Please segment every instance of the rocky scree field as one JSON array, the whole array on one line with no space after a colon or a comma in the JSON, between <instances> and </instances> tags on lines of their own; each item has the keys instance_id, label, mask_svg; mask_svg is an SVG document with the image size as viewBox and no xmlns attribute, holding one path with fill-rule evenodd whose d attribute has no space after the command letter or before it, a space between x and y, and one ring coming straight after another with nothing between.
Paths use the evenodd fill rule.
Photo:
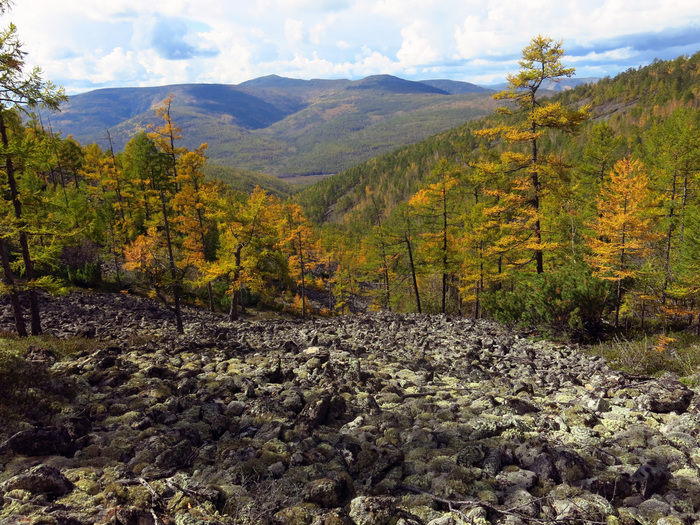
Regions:
<instances>
[{"instance_id":1,"label":"rocky scree field","mask_svg":"<svg viewBox=\"0 0 700 525\"><path fill-rule=\"evenodd\" d=\"M307 321L283 320L229 323L221 316L195 310L185 310L186 335L176 335L170 313L157 303L127 295L73 294L63 298L42 298L46 333L71 342L73 352L50 352L45 347L46 338L28 341L20 362L5 373L0 404L19 403L12 414L5 409L0 430L0 522L73 525L101 523L132 525L161 524L417 525L586 523L662 525L700 523L700 406L698 392L670 376L655 378L626 375L609 369L602 358L587 356L577 348L530 340L490 322L457 318L381 313ZM12 330L10 306L0 302L0 329ZM9 386L27 366L34 371L17 393ZM0 340L0 356L25 343L6 337Z\"/></svg>"}]
</instances>

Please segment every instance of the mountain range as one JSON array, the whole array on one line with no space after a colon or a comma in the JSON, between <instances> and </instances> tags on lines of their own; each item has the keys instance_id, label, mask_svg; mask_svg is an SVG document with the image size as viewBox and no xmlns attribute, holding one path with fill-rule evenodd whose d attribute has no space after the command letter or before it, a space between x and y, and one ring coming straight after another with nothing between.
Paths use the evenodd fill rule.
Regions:
<instances>
[{"instance_id":1,"label":"mountain range","mask_svg":"<svg viewBox=\"0 0 700 525\"><path fill-rule=\"evenodd\" d=\"M117 152L136 133L158 122L155 109L166 96L173 94L172 114L175 124L182 128L183 145L192 148L207 142L209 163L221 170L231 167L285 178L333 174L374 157L491 113L497 104L492 98L493 90L465 82L446 80L411 81L388 75L377 75L358 80L302 80L270 75L234 85L210 84L187 84L158 87L101 89L73 96L61 106L61 111L42 117L50 122L52 129L86 144L95 142L107 149L110 138Z\"/></svg>"}]
</instances>

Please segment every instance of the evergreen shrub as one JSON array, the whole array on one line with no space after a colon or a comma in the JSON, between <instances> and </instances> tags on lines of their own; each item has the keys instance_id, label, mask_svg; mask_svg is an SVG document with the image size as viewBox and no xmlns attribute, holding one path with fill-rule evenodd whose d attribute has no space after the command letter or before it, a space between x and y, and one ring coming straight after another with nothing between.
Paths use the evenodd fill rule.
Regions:
<instances>
[{"instance_id":1,"label":"evergreen shrub","mask_svg":"<svg viewBox=\"0 0 700 525\"><path fill-rule=\"evenodd\" d=\"M564 335L577 340L597 340L605 330L604 316L613 306L614 295L608 283L592 275L590 269L581 262L550 272L539 274L523 274L516 278L512 286L489 292L484 296L484 306L489 315L501 322L548 332L553 335Z\"/></svg>"}]
</instances>

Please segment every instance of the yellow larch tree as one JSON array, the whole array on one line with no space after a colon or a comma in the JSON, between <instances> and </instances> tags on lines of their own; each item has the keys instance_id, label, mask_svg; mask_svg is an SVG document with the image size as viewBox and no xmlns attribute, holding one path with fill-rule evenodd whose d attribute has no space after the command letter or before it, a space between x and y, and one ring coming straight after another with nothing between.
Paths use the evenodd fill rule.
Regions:
<instances>
[{"instance_id":1,"label":"yellow larch tree","mask_svg":"<svg viewBox=\"0 0 700 525\"><path fill-rule=\"evenodd\" d=\"M257 186L250 195L231 191L221 193L214 217L219 233L218 256L216 260L208 264L208 279L225 278L230 283L228 292L231 298L229 313L229 320L233 321L238 319L243 287L255 292L263 291L265 284L262 268L271 256L277 241L275 226L281 219L281 205L278 199Z\"/></svg>"},{"instance_id":2,"label":"yellow larch tree","mask_svg":"<svg viewBox=\"0 0 700 525\"><path fill-rule=\"evenodd\" d=\"M316 266L317 260L316 253L319 249L315 233L301 207L296 204L288 204L284 206L282 220L279 224L280 232L280 246L287 255L288 264L290 272L297 282L301 292L300 298L302 318L307 318L307 273Z\"/></svg>"},{"instance_id":3,"label":"yellow larch tree","mask_svg":"<svg viewBox=\"0 0 700 525\"><path fill-rule=\"evenodd\" d=\"M619 326L620 311L625 282L638 276L645 261L652 253L654 240L659 239L654 230L655 218L650 212L651 193L649 187L649 178L641 162L626 158L617 162L610 173L610 178L603 186L597 201L598 216L591 226L594 234L587 236L587 244L591 251L588 261L594 269L595 275L605 280L612 281L616 287L615 326Z\"/></svg>"},{"instance_id":4,"label":"yellow larch tree","mask_svg":"<svg viewBox=\"0 0 700 525\"><path fill-rule=\"evenodd\" d=\"M575 131L588 118L588 107L570 109L557 102L547 102L539 91L549 82L556 82L563 77L571 77L575 70L561 64L564 53L561 41L555 41L548 37L536 36L525 49L519 62L520 68L518 74L508 74L508 88L496 94L493 98L509 100L514 103L499 109L500 113L508 115L515 114L522 115L520 122L512 125L504 124L476 132L478 136L501 140L507 148L496 162L484 162L482 168L507 178L511 183L500 190L498 209L492 212L497 214L510 208L515 211L504 224L509 231L504 231L503 246L511 249L516 246L532 253L531 259L535 261L537 273L544 273L544 253L547 247L543 239L543 209L542 200L546 193L547 179L552 177L552 157L542 155L540 141L546 132L554 130L570 133Z\"/></svg>"},{"instance_id":5,"label":"yellow larch tree","mask_svg":"<svg viewBox=\"0 0 700 525\"><path fill-rule=\"evenodd\" d=\"M455 235L457 216L459 181L459 169L445 159L441 159L432 172L433 177L437 178L436 182L426 185L410 198L409 203L416 216L422 218L423 226L421 236L424 240L423 248L426 253L425 260L441 274L442 289L441 296L441 313L446 313L448 289L450 275L454 275L456 268L456 250Z\"/></svg>"},{"instance_id":6,"label":"yellow larch tree","mask_svg":"<svg viewBox=\"0 0 700 525\"><path fill-rule=\"evenodd\" d=\"M173 221L183 238L183 248L186 252L191 263L198 271L200 276L204 276L206 272L206 266L215 259L215 238L216 226L214 221L209 218L218 199L219 187L214 181L207 181L202 170L206 163L205 151L208 145L203 144L194 151L185 151L177 159L177 181L178 191L172 196L172 202L174 214ZM211 280L204 279L207 289L209 308L213 313L215 309L213 292Z\"/></svg>"}]
</instances>

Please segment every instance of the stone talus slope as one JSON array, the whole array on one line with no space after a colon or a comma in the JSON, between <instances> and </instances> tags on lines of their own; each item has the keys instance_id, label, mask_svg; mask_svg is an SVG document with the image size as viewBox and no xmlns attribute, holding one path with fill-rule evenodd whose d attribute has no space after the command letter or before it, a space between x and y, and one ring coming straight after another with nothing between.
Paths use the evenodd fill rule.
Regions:
<instances>
[{"instance_id":1,"label":"stone talus slope","mask_svg":"<svg viewBox=\"0 0 700 525\"><path fill-rule=\"evenodd\" d=\"M566 523L679 524L700 521L700 421L697 395L674 378L632 377L610 370L602 359L584 355L576 348L528 340L489 322L438 316L406 316L383 313L309 321L223 322L221 317L194 310L186 311L186 335L174 336L170 314L155 303L130 296L74 295L45 304L45 326L58 336L85 335L105 342L98 350L80 353L50 364L54 380L68 384L62 405L37 420L6 427L0 448L0 523L166 523L353 524L357 525ZM10 329L9 306L0 305L0 328Z\"/></svg>"}]
</instances>

